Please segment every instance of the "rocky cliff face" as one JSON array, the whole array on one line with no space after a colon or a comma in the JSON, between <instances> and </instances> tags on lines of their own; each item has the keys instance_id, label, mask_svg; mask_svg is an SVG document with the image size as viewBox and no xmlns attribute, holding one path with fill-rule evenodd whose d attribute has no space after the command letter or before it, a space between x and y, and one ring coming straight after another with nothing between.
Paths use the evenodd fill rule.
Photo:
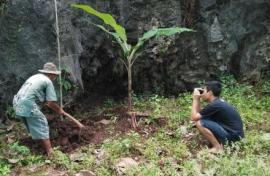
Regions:
<instances>
[{"instance_id":1,"label":"rocky cliff face","mask_svg":"<svg viewBox=\"0 0 270 176\"><path fill-rule=\"evenodd\" d=\"M227 70L235 74L236 77L254 82L258 81L261 77L265 77L269 76L269 47L270 19L268 14L270 13L270 2L261 0L255 1L251 0L227 1L208 0L206 1L201 1L200 13L203 21L200 24L208 35L208 51L209 57L213 64L214 65L221 70Z\"/></svg>"},{"instance_id":2,"label":"rocky cliff face","mask_svg":"<svg viewBox=\"0 0 270 176\"><path fill-rule=\"evenodd\" d=\"M107 1L85 0L80 2L88 4L101 11L113 14L117 21L126 28L129 41L132 45L145 32L153 27L161 27L184 26L196 29L196 33L187 33L165 38L154 39L147 43L136 63L134 69L134 88L136 92L149 92L158 91L171 94L177 94L185 90L189 90L200 80L210 79L224 72L231 73L240 78L252 81L257 81L263 77L269 76L270 58L270 17L270 0L240 0L236 1L228 0L168 0L164 1L160 0L145 1L139 0L115 0ZM54 5L53 0L13 0L9 1L1 1L0 7L0 87L0 112L4 112L5 107L11 103L11 99L25 79L42 67L45 62L50 61L57 63L57 52L55 26ZM115 42L111 42L111 38L98 29L88 24L89 20L97 23L101 23L95 18L69 6L76 0L58 0L62 65L68 66L71 70L70 78L78 85L83 88L85 93L97 92L101 94L126 95L126 73L117 58L121 56L121 51Z\"/></svg>"}]
</instances>

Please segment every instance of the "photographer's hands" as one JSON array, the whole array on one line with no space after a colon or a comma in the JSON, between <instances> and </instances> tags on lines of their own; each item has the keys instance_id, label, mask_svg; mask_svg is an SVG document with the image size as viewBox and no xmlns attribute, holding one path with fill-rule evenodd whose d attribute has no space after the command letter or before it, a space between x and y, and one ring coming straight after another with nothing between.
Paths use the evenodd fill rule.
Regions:
<instances>
[{"instance_id":1,"label":"photographer's hands","mask_svg":"<svg viewBox=\"0 0 270 176\"><path fill-rule=\"evenodd\" d=\"M204 89L202 88L194 88L193 95L193 99L199 99L200 98L202 93L203 93Z\"/></svg>"},{"instance_id":2,"label":"photographer's hands","mask_svg":"<svg viewBox=\"0 0 270 176\"><path fill-rule=\"evenodd\" d=\"M193 100L192 105L191 116L191 120L194 121L198 121L201 117L200 112L199 114L200 110L200 98L203 92L203 89L201 88L195 88L193 92Z\"/></svg>"}]
</instances>

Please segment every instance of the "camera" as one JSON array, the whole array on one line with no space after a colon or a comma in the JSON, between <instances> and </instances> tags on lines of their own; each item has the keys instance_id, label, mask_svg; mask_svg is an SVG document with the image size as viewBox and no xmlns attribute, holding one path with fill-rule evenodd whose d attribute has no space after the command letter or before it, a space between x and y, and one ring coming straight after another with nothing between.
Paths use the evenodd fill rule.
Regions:
<instances>
[{"instance_id":1,"label":"camera","mask_svg":"<svg viewBox=\"0 0 270 176\"><path fill-rule=\"evenodd\" d=\"M199 91L200 94L203 94L204 90L203 88L194 88Z\"/></svg>"}]
</instances>

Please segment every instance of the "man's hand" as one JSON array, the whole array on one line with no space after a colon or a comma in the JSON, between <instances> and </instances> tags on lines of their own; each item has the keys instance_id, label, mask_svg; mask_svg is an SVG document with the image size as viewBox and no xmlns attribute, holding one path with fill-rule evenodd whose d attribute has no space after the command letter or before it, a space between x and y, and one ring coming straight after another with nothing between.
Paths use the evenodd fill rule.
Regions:
<instances>
[{"instance_id":1,"label":"man's hand","mask_svg":"<svg viewBox=\"0 0 270 176\"><path fill-rule=\"evenodd\" d=\"M197 121L202 118L201 117L201 116L199 112L200 112L200 96L201 98L200 90L204 90L201 88L195 88L193 92L193 100L192 105L191 116L191 120L193 121Z\"/></svg>"},{"instance_id":2,"label":"man's hand","mask_svg":"<svg viewBox=\"0 0 270 176\"><path fill-rule=\"evenodd\" d=\"M56 103L52 101L48 101L46 104L46 105L57 113L61 115L65 115L66 112Z\"/></svg>"},{"instance_id":3,"label":"man's hand","mask_svg":"<svg viewBox=\"0 0 270 176\"><path fill-rule=\"evenodd\" d=\"M58 114L63 115L67 114L66 113L61 107L58 112Z\"/></svg>"},{"instance_id":4,"label":"man's hand","mask_svg":"<svg viewBox=\"0 0 270 176\"><path fill-rule=\"evenodd\" d=\"M200 91L204 91L203 90L202 88L194 88L193 95L193 99L199 99L201 96Z\"/></svg>"}]
</instances>

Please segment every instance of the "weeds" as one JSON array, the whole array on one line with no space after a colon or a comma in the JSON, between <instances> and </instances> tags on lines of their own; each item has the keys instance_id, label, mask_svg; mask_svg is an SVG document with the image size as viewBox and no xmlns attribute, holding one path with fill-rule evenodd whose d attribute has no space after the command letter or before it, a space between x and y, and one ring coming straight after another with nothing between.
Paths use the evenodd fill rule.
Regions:
<instances>
[{"instance_id":1,"label":"weeds","mask_svg":"<svg viewBox=\"0 0 270 176\"><path fill-rule=\"evenodd\" d=\"M0 175L4 175L2 176L7 175L9 175L11 172L11 165L6 163L6 162L1 159L0 160Z\"/></svg>"},{"instance_id":2,"label":"weeds","mask_svg":"<svg viewBox=\"0 0 270 176\"><path fill-rule=\"evenodd\" d=\"M4 175L2 176L9 175L9 173L11 173L12 168L17 167L21 167L36 164L40 163L43 161L43 157L39 155L32 155L30 152L29 148L28 148L25 146L21 145L17 142L15 142L15 143L7 145L1 144L0 154L1 152L0 159L0 175Z\"/></svg>"},{"instance_id":3,"label":"weeds","mask_svg":"<svg viewBox=\"0 0 270 176\"><path fill-rule=\"evenodd\" d=\"M112 158L118 158L122 156L126 156L128 154L138 150L137 148L139 140L140 137L138 133L134 132L130 133L126 135L125 138L119 137L120 138L116 139L105 141L102 147L105 151L107 151Z\"/></svg>"},{"instance_id":4,"label":"weeds","mask_svg":"<svg viewBox=\"0 0 270 176\"><path fill-rule=\"evenodd\" d=\"M16 118L16 114L12 106L8 106L5 112L5 116L10 120L14 120Z\"/></svg>"},{"instance_id":5,"label":"weeds","mask_svg":"<svg viewBox=\"0 0 270 176\"><path fill-rule=\"evenodd\" d=\"M50 157L53 163L59 167L62 168L66 169L70 168L71 163L69 157L65 154L61 152L61 151L56 148L55 148L53 152L51 157Z\"/></svg>"}]
</instances>

